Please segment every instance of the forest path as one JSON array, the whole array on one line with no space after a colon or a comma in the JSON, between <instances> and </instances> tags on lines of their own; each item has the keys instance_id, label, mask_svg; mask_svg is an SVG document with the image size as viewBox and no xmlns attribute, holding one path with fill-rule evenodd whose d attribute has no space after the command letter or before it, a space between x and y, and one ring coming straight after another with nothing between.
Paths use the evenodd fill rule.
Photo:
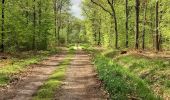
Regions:
<instances>
[{"instance_id":1,"label":"forest path","mask_svg":"<svg viewBox=\"0 0 170 100\"><path fill-rule=\"evenodd\" d=\"M85 53L82 51L77 51L76 55L68 69L66 73L66 78L62 85L60 89L58 89L55 96L55 100L107 100L106 92L100 88L100 83L96 77L97 75L91 62L90 59L89 55Z\"/></svg>"},{"instance_id":2,"label":"forest path","mask_svg":"<svg viewBox=\"0 0 170 100\"><path fill-rule=\"evenodd\" d=\"M21 78L21 80L17 82L17 84L9 86L8 88L1 91L0 92L0 100L28 100L32 99L32 97L37 91L40 86L43 85L43 84L53 72L54 71L56 70L58 64L59 66L60 62L64 60L67 54L68 53L62 53L60 54L59 54L52 56L47 59L43 61L38 64L33 65L26 73L25 71L26 75L24 76L20 76Z\"/></svg>"}]
</instances>

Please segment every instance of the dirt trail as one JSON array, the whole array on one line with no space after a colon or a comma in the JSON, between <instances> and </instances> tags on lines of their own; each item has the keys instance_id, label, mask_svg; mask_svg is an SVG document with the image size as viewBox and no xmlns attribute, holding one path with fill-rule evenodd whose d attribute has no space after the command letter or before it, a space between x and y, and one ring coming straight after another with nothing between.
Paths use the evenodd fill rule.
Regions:
<instances>
[{"instance_id":1,"label":"dirt trail","mask_svg":"<svg viewBox=\"0 0 170 100\"><path fill-rule=\"evenodd\" d=\"M76 55L72 62L70 67L68 68L67 73L66 79L60 89L56 92L55 99L56 100L107 100L107 97L105 91L101 89L100 84L100 83L97 78L97 74L95 72L93 68L93 66L90 61L90 57L86 54L81 51L78 51Z\"/></svg>"},{"instance_id":2,"label":"dirt trail","mask_svg":"<svg viewBox=\"0 0 170 100\"><path fill-rule=\"evenodd\" d=\"M3 90L0 91L0 100L29 100L33 97L31 96L34 95L40 86L48 79L49 75L51 75L54 70L56 70L58 64L65 58L66 54L64 52L63 54L57 55L52 56L38 64L36 64L31 68L27 71L25 76L21 76L22 78L17 84L9 86L7 89Z\"/></svg>"}]
</instances>

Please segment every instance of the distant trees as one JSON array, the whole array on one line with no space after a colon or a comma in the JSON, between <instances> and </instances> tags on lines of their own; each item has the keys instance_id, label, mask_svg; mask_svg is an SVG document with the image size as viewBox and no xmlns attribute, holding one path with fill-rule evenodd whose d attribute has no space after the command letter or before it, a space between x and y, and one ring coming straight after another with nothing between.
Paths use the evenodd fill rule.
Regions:
<instances>
[{"instance_id":1,"label":"distant trees","mask_svg":"<svg viewBox=\"0 0 170 100\"><path fill-rule=\"evenodd\" d=\"M67 18L66 16L72 17L69 10L70 10L70 0L53 0L55 1L47 0L24 0L26 1L20 0L1 0L0 5L0 21L1 19L0 28L0 51L2 52L7 51L28 50L43 50L53 48L60 42L61 42L59 38L61 37L65 42L66 38L66 31L68 27ZM59 33L62 32L62 34Z\"/></svg>"},{"instance_id":2,"label":"distant trees","mask_svg":"<svg viewBox=\"0 0 170 100\"><path fill-rule=\"evenodd\" d=\"M101 41L102 45L106 47L111 47L114 43L115 48L124 48L124 46L127 48L134 48L134 46L137 50L141 48L141 49L145 50L146 49L152 49L156 48L157 52L158 51L162 50L159 48L166 49L170 49L169 42L170 44L170 31L168 23L170 17L169 17L168 13L170 13L170 8L169 10L168 6L170 3L166 0L158 0L154 1L144 0L126 0L122 1L116 0L99 0L101 1L93 0L84 0L83 5L83 10L85 17L86 23L87 35L94 34L93 30L94 28L89 26L96 21L97 23L97 19L101 19L100 29L96 29L101 32L102 32L101 37ZM94 17L94 15L90 13L94 11L96 10L98 10L97 11L93 20L90 19ZM114 42L112 38L112 37L114 32L115 36ZM92 42L90 38L89 36L89 41ZM114 26L114 30L113 32L113 28ZM111 20L114 19L114 21Z\"/></svg>"},{"instance_id":3,"label":"distant trees","mask_svg":"<svg viewBox=\"0 0 170 100\"><path fill-rule=\"evenodd\" d=\"M59 43L60 39L60 32L62 27L62 23L63 21L62 17L65 16L64 14L68 13L70 5L70 0L54 0L54 8L55 22L55 36L58 42L58 46L60 42Z\"/></svg>"}]
</instances>

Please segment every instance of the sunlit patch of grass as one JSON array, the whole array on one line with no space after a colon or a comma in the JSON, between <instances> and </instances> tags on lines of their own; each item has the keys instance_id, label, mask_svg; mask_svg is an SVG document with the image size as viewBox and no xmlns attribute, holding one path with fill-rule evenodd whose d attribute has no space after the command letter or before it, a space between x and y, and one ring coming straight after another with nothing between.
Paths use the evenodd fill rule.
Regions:
<instances>
[{"instance_id":1,"label":"sunlit patch of grass","mask_svg":"<svg viewBox=\"0 0 170 100\"><path fill-rule=\"evenodd\" d=\"M61 63L56 70L48 79L44 84L45 85L41 86L37 93L35 95L33 99L34 100L52 100L54 97L54 92L55 94L57 87L58 89L60 85L61 86L63 79L64 81L67 66L70 64L71 59L72 55L70 55L62 62ZM72 52L71 50L70 52Z\"/></svg>"},{"instance_id":2,"label":"sunlit patch of grass","mask_svg":"<svg viewBox=\"0 0 170 100\"><path fill-rule=\"evenodd\" d=\"M98 74L99 72L99 77L102 81L103 82L106 89L109 93L111 97L112 100L127 100L131 99L140 100L161 100L161 98L156 96L152 90L153 89L150 89L148 84L143 80L141 79L133 73L129 71L129 70L125 68L120 65L117 64L110 59L103 56L98 56L96 57L95 58L95 64L97 68Z\"/></svg>"},{"instance_id":3,"label":"sunlit patch of grass","mask_svg":"<svg viewBox=\"0 0 170 100\"><path fill-rule=\"evenodd\" d=\"M169 83L170 77L170 61L162 59L151 59L146 57L135 55L128 55L126 56L122 56L114 60L114 62L120 65L122 65L127 68L127 69L133 73L134 73L139 77L147 82L152 89L159 95L161 96L165 94L170 94L170 87ZM166 95L166 96L170 96L170 95Z\"/></svg>"},{"instance_id":4,"label":"sunlit patch of grass","mask_svg":"<svg viewBox=\"0 0 170 100\"><path fill-rule=\"evenodd\" d=\"M112 50L107 50L103 52L102 51L102 55L106 56L107 57L112 58L119 54L121 52L117 50L114 50L110 49Z\"/></svg>"}]
</instances>

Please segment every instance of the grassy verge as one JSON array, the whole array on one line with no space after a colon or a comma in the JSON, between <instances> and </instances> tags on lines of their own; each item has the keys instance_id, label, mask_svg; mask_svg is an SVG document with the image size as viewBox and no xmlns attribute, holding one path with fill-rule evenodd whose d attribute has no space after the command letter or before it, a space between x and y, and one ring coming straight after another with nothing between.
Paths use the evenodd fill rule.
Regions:
<instances>
[{"instance_id":1,"label":"grassy verge","mask_svg":"<svg viewBox=\"0 0 170 100\"><path fill-rule=\"evenodd\" d=\"M54 98L54 94L55 94L57 87L58 89L61 84L65 76L66 69L69 64L70 64L71 58L73 55L71 54L62 62L61 63L56 70L49 78L39 90L36 95L35 95L33 100L52 100ZM75 51L71 50L69 51L73 53Z\"/></svg>"},{"instance_id":2,"label":"grassy verge","mask_svg":"<svg viewBox=\"0 0 170 100\"><path fill-rule=\"evenodd\" d=\"M160 96L165 99L170 98L170 64L170 60L165 59L161 58L151 58L135 54L124 55L118 56L120 55L120 51L112 50L110 51L106 51L101 53L106 57L111 58L111 59L114 58L113 61L114 63L119 65L122 66L132 73L133 73L138 77L147 83L152 90L153 90L155 94Z\"/></svg>"},{"instance_id":3,"label":"grassy verge","mask_svg":"<svg viewBox=\"0 0 170 100\"><path fill-rule=\"evenodd\" d=\"M35 53L31 52L20 53L20 55L18 54L19 56L11 58L12 59L7 59L6 61L10 62L6 64L5 65L0 67L0 86L4 86L8 84L10 81L12 77L11 77L12 75L20 73L20 72L25 70L28 66L28 65L36 63L44 59L50 55L54 53L54 51L50 52L52 51L42 51L40 52ZM1 61L2 64L5 61Z\"/></svg>"},{"instance_id":4,"label":"grassy verge","mask_svg":"<svg viewBox=\"0 0 170 100\"><path fill-rule=\"evenodd\" d=\"M99 77L102 81L103 82L106 89L109 93L111 97L112 100L127 100L131 99L136 100L160 100L160 98L155 95L151 89L150 89L148 84L144 81L138 77L134 74L132 73L127 69L117 64L116 64L110 59L100 55L100 56L95 57L95 64L97 68L98 74L99 72Z\"/></svg>"},{"instance_id":5,"label":"grassy verge","mask_svg":"<svg viewBox=\"0 0 170 100\"><path fill-rule=\"evenodd\" d=\"M123 56L116 59L115 58L115 62L122 65L128 69L130 71L134 73L136 73L137 76L146 81L155 92L156 93L164 98L166 98L170 97L170 65L170 61L161 59L152 59L135 55L126 55L128 56Z\"/></svg>"}]
</instances>

